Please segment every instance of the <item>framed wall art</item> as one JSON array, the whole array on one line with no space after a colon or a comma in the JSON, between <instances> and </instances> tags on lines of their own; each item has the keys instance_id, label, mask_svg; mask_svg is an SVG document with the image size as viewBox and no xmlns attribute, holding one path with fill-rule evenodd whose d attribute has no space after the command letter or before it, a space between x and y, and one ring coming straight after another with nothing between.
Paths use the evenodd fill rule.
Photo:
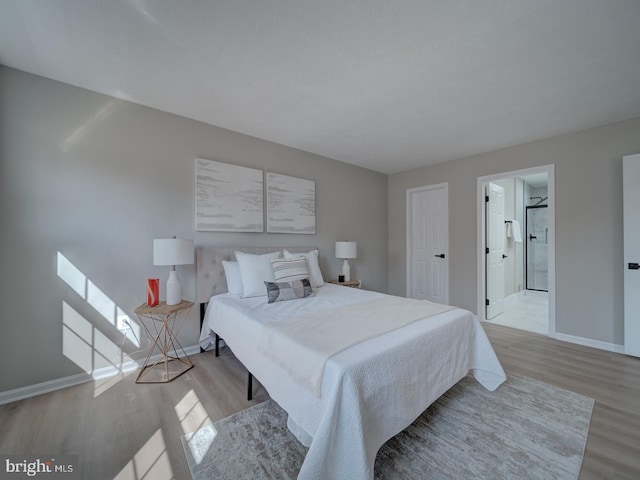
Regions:
<instances>
[{"instance_id":1,"label":"framed wall art","mask_svg":"<svg viewBox=\"0 0 640 480\"><path fill-rule=\"evenodd\" d=\"M315 181L268 172L266 176L267 200L267 232L272 233L305 234L316 234L315 215Z\"/></svg>"},{"instance_id":2,"label":"framed wall art","mask_svg":"<svg viewBox=\"0 0 640 480\"><path fill-rule=\"evenodd\" d=\"M236 232L264 232L263 198L264 194L263 179L263 171L221 162L202 159L196 159L195 175L196 179L196 230L201 231Z\"/></svg>"}]
</instances>

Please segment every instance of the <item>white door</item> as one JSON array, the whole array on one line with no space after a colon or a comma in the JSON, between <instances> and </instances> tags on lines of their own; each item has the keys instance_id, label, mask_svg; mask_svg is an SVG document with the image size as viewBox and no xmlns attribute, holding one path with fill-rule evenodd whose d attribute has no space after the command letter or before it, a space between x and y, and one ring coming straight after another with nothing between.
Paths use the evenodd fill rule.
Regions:
<instances>
[{"instance_id":1,"label":"white door","mask_svg":"<svg viewBox=\"0 0 640 480\"><path fill-rule=\"evenodd\" d=\"M625 353L636 356L640 356L640 154L623 157L623 212L624 234L624 333Z\"/></svg>"},{"instance_id":2,"label":"white door","mask_svg":"<svg viewBox=\"0 0 640 480\"><path fill-rule=\"evenodd\" d=\"M407 294L410 298L423 299L448 305L448 184L441 184L432 186L407 190Z\"/></svg>"},{"instance_id":3,"label":"white door","mask_svg":"<svg viewBox=\"0 0 640 480\"><path fill-rule=\"evenodd\" d=\"M491 319L504 312L505 270L504 262L505 254L505 239L506 235L505 226L505 192L503 187L490 182L486 187L486 276L486 300L486 320Z\"/></svg>"}]
</instances>

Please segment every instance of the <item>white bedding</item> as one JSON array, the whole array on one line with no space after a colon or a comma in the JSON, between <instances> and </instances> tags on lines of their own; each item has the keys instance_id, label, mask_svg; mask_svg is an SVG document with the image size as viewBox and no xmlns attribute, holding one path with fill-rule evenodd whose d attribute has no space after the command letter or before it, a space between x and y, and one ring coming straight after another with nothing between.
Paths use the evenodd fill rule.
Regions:
<instances>
[{"instance_id":1,"label":"white bedding","mask_svg":"<svg viewBox=\"0 0 640 480\"><path fill-rule=\"evenodd\" d=\"M470 312L457 308L405 326L354 345L327 359L322 377L320 397L316 397L312 390L290 380L288 372L281 368L259 350L260 332L264 325L320 311L380 298L383 294L328 284L306 299L267 304L265 297L242 299L230 294L213 296L207 309L200 340L203 347L209 345L215 332L221 336L240 360L268 391L270 395L289 415L288 426L300 441L309 448L298 479L372 479L375 455L384 442L404 429L434 401L471 370L478 381L490 391L496 388L507 378L483 330Z\"/></svg>"},{"instance_id":2,"label":"white bedding","mask_svg":"<svg viewBox=\"0 0 640 480\"><path fill-rule=\"evenodd\" d=\"M450 306L424 301L386 295L378 298L321 311L264 325L259 338L259 350L289 373L290 378L313 391L315 396L320 397L323 371L327 359L354 345L421 319L441 313L454 308Z\"/></svg>"}]
</instances>

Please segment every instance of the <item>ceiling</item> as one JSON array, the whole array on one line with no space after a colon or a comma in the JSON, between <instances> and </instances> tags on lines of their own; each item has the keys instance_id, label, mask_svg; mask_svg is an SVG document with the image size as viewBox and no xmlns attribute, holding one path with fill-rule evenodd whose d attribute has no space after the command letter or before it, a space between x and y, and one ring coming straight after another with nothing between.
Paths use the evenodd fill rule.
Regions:
<instances>
[{"instance_id":1,"label":"ceiling","mask_svg":"<svg viewBox=\"0 0 640 480\"><path fill-rule=\"evenodd\" d=\"M177 2L173 0L0 0L0 63L32 73L384 173L394 173L564 133L640 116L640 0L518 0L421 0L224 0Z\"/></svg>"}]
</instances>

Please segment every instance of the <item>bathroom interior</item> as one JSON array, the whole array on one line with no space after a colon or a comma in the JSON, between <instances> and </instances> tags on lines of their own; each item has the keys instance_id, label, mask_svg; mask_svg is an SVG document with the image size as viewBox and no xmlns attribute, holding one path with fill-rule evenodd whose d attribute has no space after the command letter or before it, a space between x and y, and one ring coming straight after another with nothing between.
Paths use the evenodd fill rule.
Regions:
<instances>
[{"instance_id":1,"label":"bathroom interior","mask_svg":"<svg viewBox=\"0 0 640 480\"><path fill-rule=\"evenodd\" d=\"M486 319L490 322L546 335L549 329L548 308L548 258L549 232L547 220L548 216L548 176L545 172L531 175L507 178L491 182L504 187L505 222L504 265L504 310L491 318Z\"/></svg>"}]
</instances>

